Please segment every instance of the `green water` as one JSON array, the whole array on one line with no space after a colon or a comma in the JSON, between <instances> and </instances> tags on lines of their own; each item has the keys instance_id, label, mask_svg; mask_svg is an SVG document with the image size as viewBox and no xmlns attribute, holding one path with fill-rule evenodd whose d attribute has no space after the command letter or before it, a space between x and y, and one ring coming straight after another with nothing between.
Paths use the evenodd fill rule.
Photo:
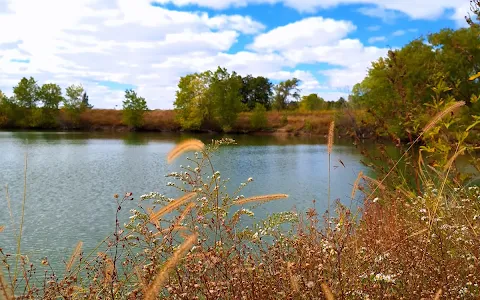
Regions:
<instances>
[{"instance_id":1,"label":"green water","mask_svg":"<svg viewBox=\"0 0 480 300\"><path fill-rule=\"evenodd\" d=\"M166 164L166 155L178 141L187 136L176 134L127 134L32 132L0 132L0 225L5 225L6 229L0 236L0 248L7 252L15 249L10 217L5 197L7 184L17 227L20 219L23 191L25 154L28 154L27 181L27 194L22 249L36 265L45 255L58 266L68 257L79 240L83 241L86 252L94 247L114 230L116 205L112 195L132 192L135 198L122 209L123 218L128 218L128 209L134 207L140 195L152 192L175 195L175 189L165 186L171 179L164 177L169 172L179 170L179 164L187 164L183 158L171 165ZM226 147L220 150L214 159L214 165L224 178L230 177L232 190L251 176L255 181L242 193L246 196L274 193L286 193L290 195L289 199L268 203L255 209L256 217L262 217L269 213L295 209L301 212L312 206L312 199L316 200L316 208L321 212L325 211L327 204L328 160L327 148L323 138L302 138L263 136L244 136L230 136L237 140L238 145ZM351 189L359 170L369 173L360 162L362 156L350 141L336 141L332 155L331 189L332 199L339 199L349 204ZM206 142L217 136L199 135L194 136Z\"/></svg>"}]
</instances>

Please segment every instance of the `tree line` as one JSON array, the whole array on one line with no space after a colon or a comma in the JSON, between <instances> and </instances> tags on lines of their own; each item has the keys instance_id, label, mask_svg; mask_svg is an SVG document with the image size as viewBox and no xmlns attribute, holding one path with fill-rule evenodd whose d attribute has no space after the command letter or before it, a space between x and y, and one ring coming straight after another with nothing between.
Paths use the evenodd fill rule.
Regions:
<instances>
[{"instance_id":1,"label":"tree line","mask_svg":"<svg viewBox=\"0 0 480 300\"><path fill-rule=\"evenodd\" d=\"M176 95L174 106L178 120L184 129L197 130L206 124L219 126L224 131L229 131L233 126L240 112L253 111L259 120L264 112L270 110L300 110L309 111L341 108L347 101L342 97L337 101L326 101L315 93L301 97L299 88L300 80L296 78L289 79L274 85L267 77L247 75L243 77L234 71L230 73L227 69L219 66L215 71L206 71L199 73L189 74L180 78Z\"/></svg>"},{"instance_id":2,"label":"tree line","mask_svg":"<svg viewBox=\"0 0 480 300\"><path fill-rule=\"evenodd\" d=\"M87 110L94 108L89 102L89 98L83 86L79 84L73 84L67 87L64 94L61 87L57 84L53 83L46 83L40 86L33 77L23 77L16 86L13 87L13 96L7 97L0 89L0 128L56 128L60 127L61 123L59 116L62 109L65 113L66 118L64 126L76 129L79 125L81 114ZM123 104L123 117L125 124L135 128L141 126L143 122L143 113L148 109L146 101L143 97L138 96L134 90L128 88L125 92Z\"/></svg>"}]
</instances>

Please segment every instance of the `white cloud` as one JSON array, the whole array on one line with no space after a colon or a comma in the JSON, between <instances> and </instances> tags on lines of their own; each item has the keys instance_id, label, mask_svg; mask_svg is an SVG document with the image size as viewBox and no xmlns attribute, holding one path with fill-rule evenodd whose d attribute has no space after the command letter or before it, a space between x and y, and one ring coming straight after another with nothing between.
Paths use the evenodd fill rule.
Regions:
<instances>
[{"instance_id":1,"label":"white cloud","mask_svg":"<svg viewBox=\"0 0 480 300\"><path fill-rule=\"evenodd\" d=\"M311 17L283 26L278 27L266 33L258 35L251 46L251 49L272 51L277 50L285 50L294 47L298 48L329 44L347 36L347 34L355 30L356 26L349 21L341 21L330 19L325 19L321 17Z\"/></svg>"},{"instance_id":2,"label":"white cloud","mask_svg":"<svg viewBox=\"0 0 480 300\"><path fill-rule=\"evenodd\" d=\"M374 7L362 7L358 9L359 12L367 16L382 19L383 22L388 23L394 23L395 20L401 16L395 11L393 10L384 9L386 8L380 6L376 6Z\"/></svg>"},{"instance_id":3,"label":"white cloud","mask_svg":"<svg viewBox=\"0 0 480 300\"><path fill-rule=\"evenodd\" d=\"M281 3L286 6L293 8L301 12L311 12L334 7L341 5L355 4L366 5L373 5L382 10L394 10L405 14L414 19L434 19L439 17L444 14L447 9L453 9L455 12L451 18L460 21L469 10L468 1L464 0L424 0L420 1L416 0L391 1L379 0L286 0L157 0L158 3L172 3L177 6L194 5L216 9L224 9L230 7L242 7L251 4L255 4L264 3L268 4Z\"/></svg>"},{"instance_id":4,"label":"white cloud","mask_svg":"<svg viewBox=\"0 0 480 300\"><path fill-rule=\"evenodd\" d=\"M378 42L386 41L387 40L385 36L373 36L375 37L371 37L368 39L368 43L372 44Z\"/></svg>"},{"instance_id":5,"label":"white cloud","mask_svg":"<svg viewBox=\"0 0 480 300\"><path fill-rule=\"evenodd\" d=\"M244 75L249 74L266 76L274 80L283 80L294 77L300 78L302 93L318 93L327 100L335 100L348 94L347 89L363 79L370 62L386 54L388 49L364 46L358 39L349 39L348 35L357 29L351 21L311 17L276 28L264 33L265 25L247 16L219 14L213 16L205 13L170 10L163 7L152 7L149 0L45 0L41 2L26 0L9 0L7 9L0 5L0 26L7 29L0 36L0 88L8 94L22 76L34 76L41 84L52 80L64 88L71 83L81 83L86 87L92 103L97 107L111 108L121 104L124 93L100 82L108 81L135 86L140 95L146 98L150 108L171 108L179 77L192 72L198 72L222 66ZM176 3L200 3L204 6L223 8L233 5L245 5L249 0L226 0L220 4L215 0L185 0ZM242 35L257 34L249 47L232 53L232 47ZM300 1L304 8L320 7L317 0ZM332 64L334 69L326 68L319 72L319 64ZM336 5L334 0L327 0L323 5ZM31 61L27 63L11 62L15 59ZM327 79L321 82L317 78L319 74ZM286 5L297 5L292 1ZM251 0L259 2L270 0Z\"/></svg>"},{"instance_id":6,"label":"white cloud","mask_svg":"<svg viewBox=\"0 0 480 300\"><path fill-rule=\"evenodd\" d=\"M151 66L167 64L172 57L179 57L181 62L195 53L202 53L201 58L212 57L217 60L209 65L215 66L224 62L230 62L230 58L222 58L221 53L229 50L241 34L254 34L264 29L264 25L248 16L222 14L211 16L206 13L169 10L161 7L153 7L148 0L131 1L127 0L72 0L68 1L58 0L31 1L27 0L10 0L0 7L0 26L7 29L0 36L0 88L7 94L11 94L12 87L24 76L34 76L40 84L50 81L57 82L64 88L68 85L76 82L83 83L90 95L90 99L96 107L110 107L114 104L121 104L123 92L99 84L98 82L111 81L135 86L141 95L147 98L149 106L155 108L171 108L178 78L186 72L192 70L192 66L180 68L171 63L167 68L159 69ZM13 59L29 60L29 63L12 62ZM198 68L204 67L198 63Z\"/></svg>"},{"instance_id":7,"label":"white cloud","mask_svg":"<svg viewBox=\"0 0 480 300\"><path fill-rule=\"evenodd\" d=\"M394 32L391 34L394 36L402 36L406 34L406 31L404 30L398 30Z\"/></svg>"}]
</instances>

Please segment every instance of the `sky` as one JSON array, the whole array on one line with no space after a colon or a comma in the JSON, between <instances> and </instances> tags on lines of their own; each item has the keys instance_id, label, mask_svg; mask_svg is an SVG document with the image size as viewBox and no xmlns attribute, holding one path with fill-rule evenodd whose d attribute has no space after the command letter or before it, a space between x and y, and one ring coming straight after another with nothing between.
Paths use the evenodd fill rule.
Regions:
<instances>
[{"instance_id":1,"label":"sky","mask_svg":"<svg viewBox=\"0 0 480 300\"><path fill-rule=\"evenodd\" d=\"M41 84L53 82L64 88L71 84L82 84L88 93L90 101L96 108L113 108L122 104L125 89L135 89L140 96L145 97L150 109L172 109L179 78L189 73L213 70L220 66L243 75L265 76L271 79L274 83L294 77L301 80L300 88L303 94L317 93L326 100L334 100L348 95L352 87L363 79L371 62L385 55L389 49L398 49L413 39L447 28L458 28L466 25L464 18L470 8L468 0L159 0L155 1L139 0L0 0L0 90L10 96L13 88L22 77L32 76Z\"/></svg>"}]
</instances>

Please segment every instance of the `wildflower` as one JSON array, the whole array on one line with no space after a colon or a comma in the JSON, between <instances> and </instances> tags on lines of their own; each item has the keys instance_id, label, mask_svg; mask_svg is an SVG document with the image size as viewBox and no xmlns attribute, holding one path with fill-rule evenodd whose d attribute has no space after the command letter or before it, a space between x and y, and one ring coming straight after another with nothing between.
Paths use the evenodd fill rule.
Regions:
<instances>
[{"instance_id":1,"label":"wildflower","mask_svg":"<svg viewBox=\"0 0 480 300\"><path fill-rule=\"evenodd\" d=\"M247 181L248 182L252 182L253 180L252 176L251 178L250 176Z\"/></svg>"},{"instance_id":2,"label":"wildflower","mask_svg":"<svg viewBox=\"0 0 480 300\"><path fill-rule=\"evenodd\" d=\"M310 282L307 282L306 286L309 288L313 288L315 284L314 283L313 281L308 281Z\"/></svg>"},{"instance_id":3,"label":"wildflower","mask_svg":"<svg viewBox=\"0 0 480 300\"><path fill-rule=\"evenodd\" d=\"M375 203L379 201L379 198L377 197L373 199L373 203Z\"/></svg>"},{"instance_id":4,"label":"wildflower","mask_svg":"<svg viewBox=\"0 0 480 300\"><path fill-rule=\"evenodd\" d=\"M119 195L118 194L114 194L114 198L117 199L118 199Z\"/></svg>"}]
</instances>

